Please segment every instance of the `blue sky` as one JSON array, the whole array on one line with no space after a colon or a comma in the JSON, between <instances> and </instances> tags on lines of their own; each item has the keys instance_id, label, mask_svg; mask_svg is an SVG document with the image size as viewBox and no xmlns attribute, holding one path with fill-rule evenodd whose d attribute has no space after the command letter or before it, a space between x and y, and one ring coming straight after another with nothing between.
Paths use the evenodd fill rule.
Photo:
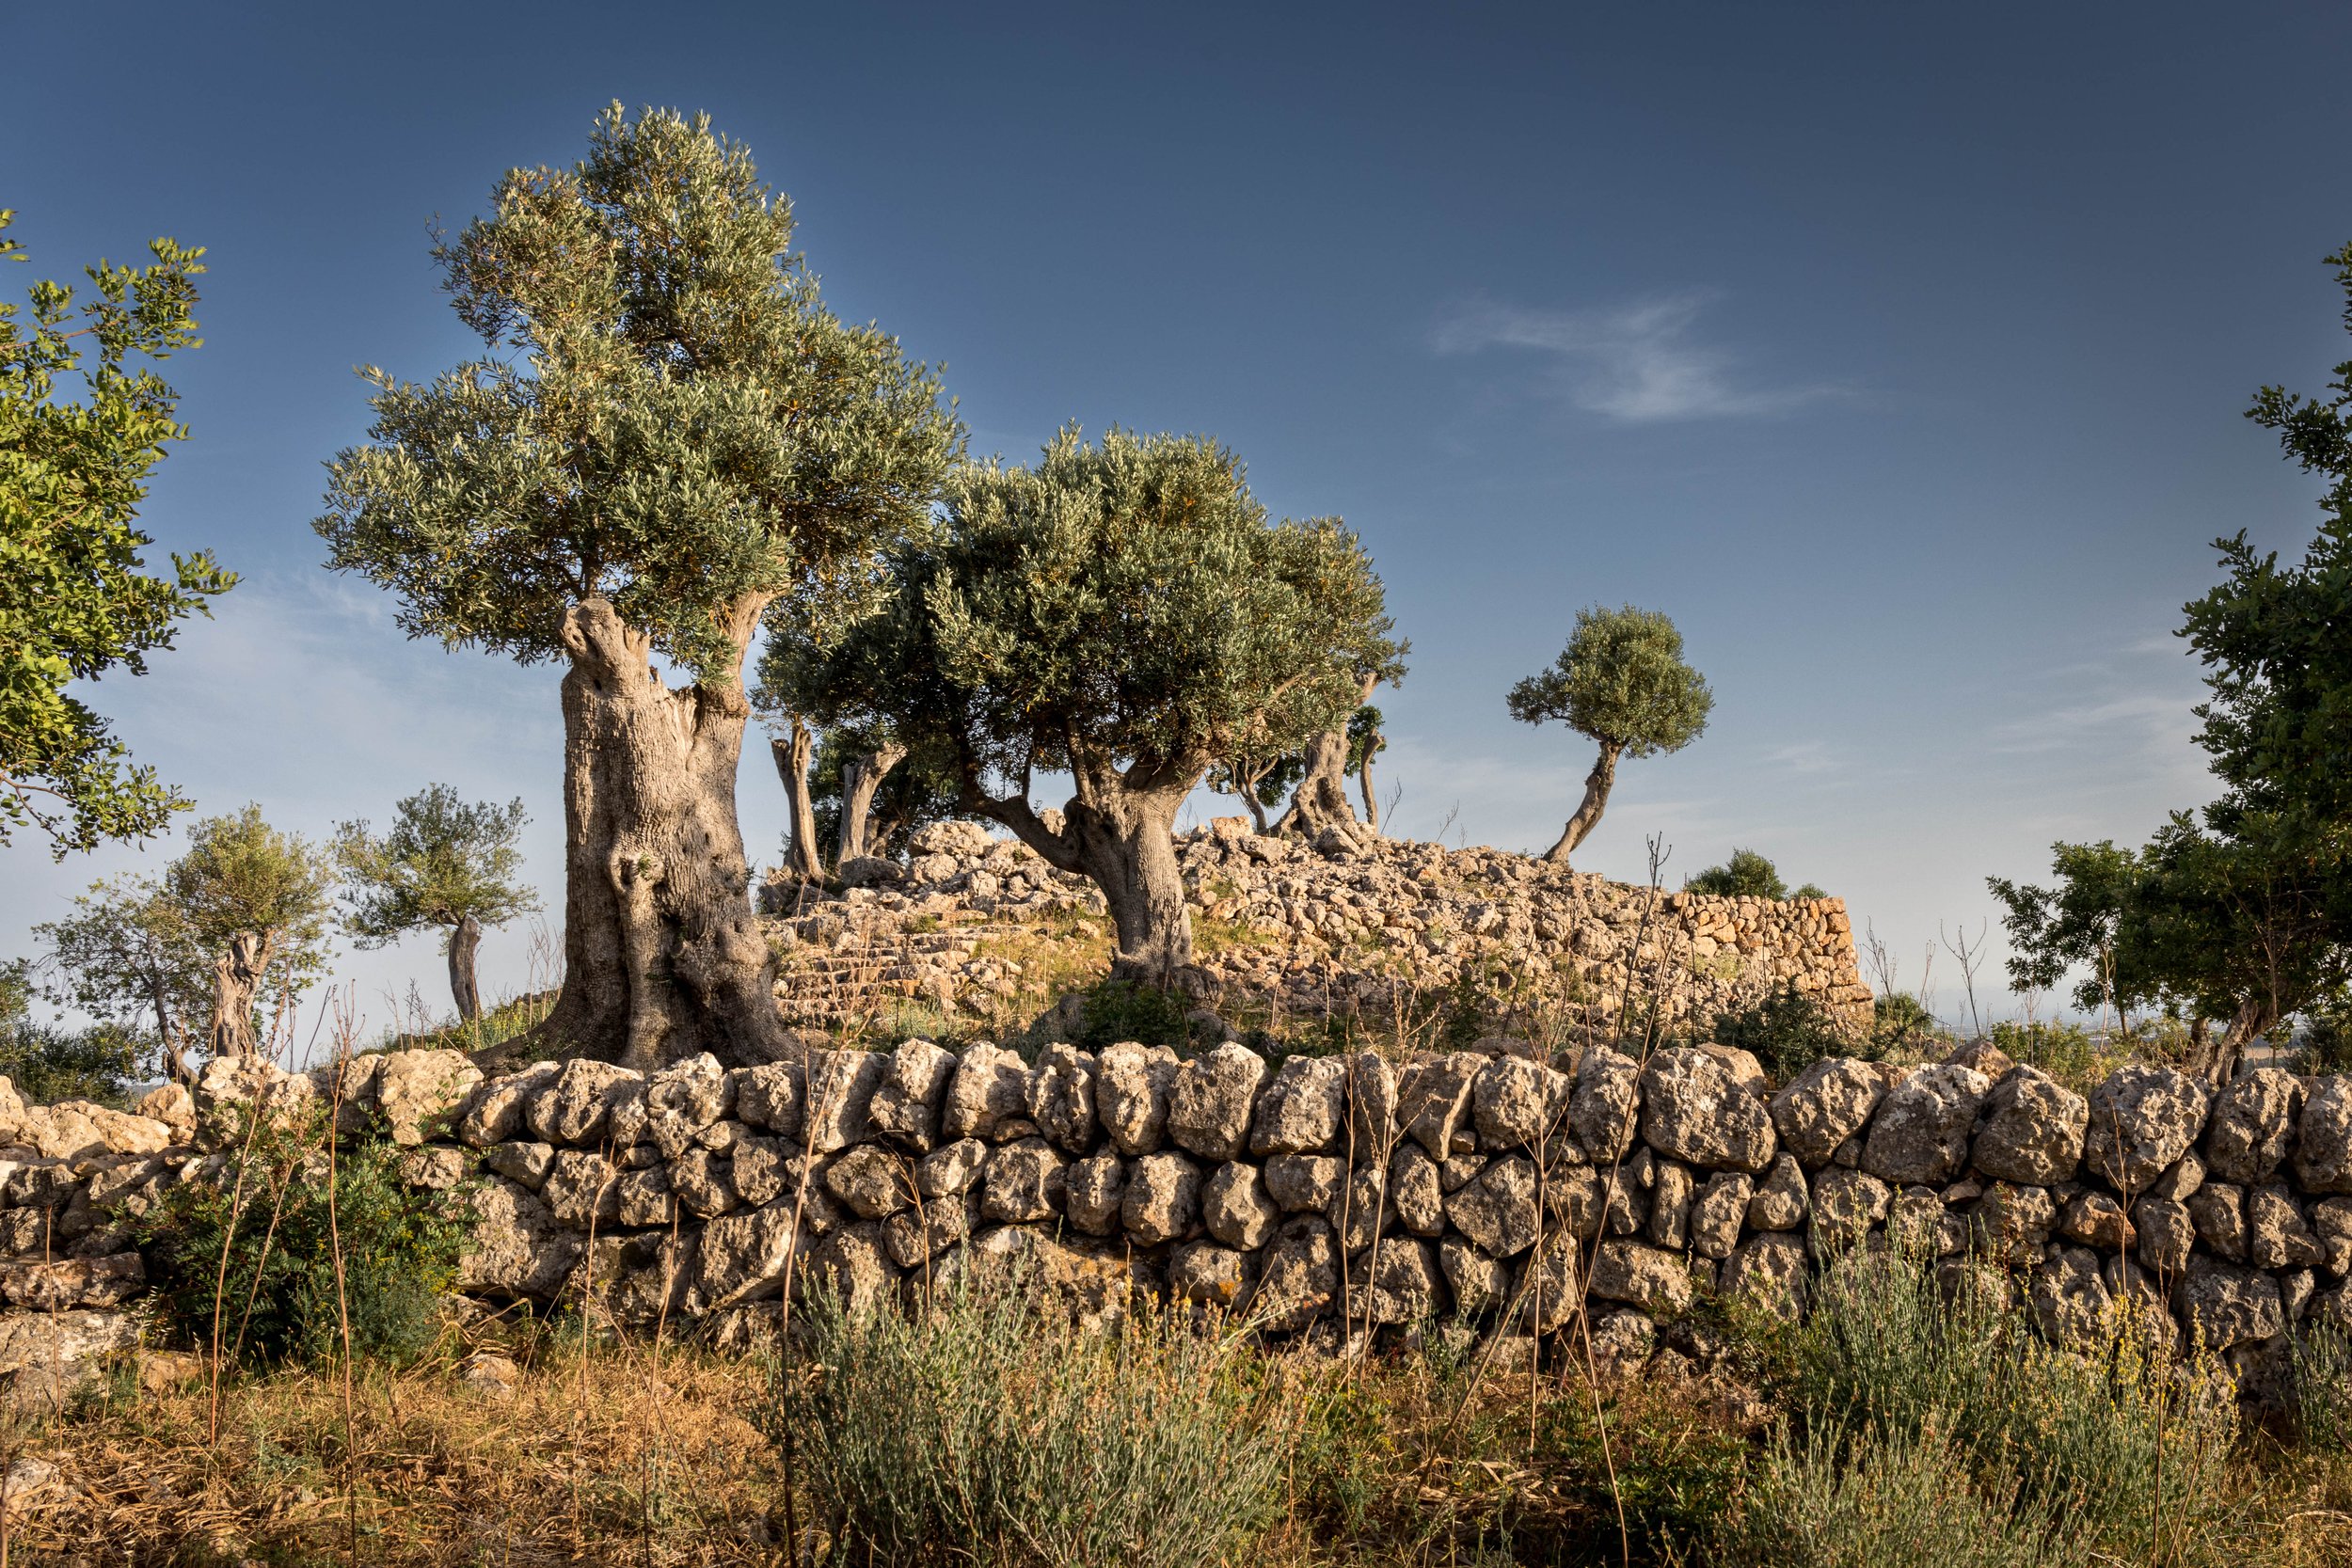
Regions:
<instances>
[{"instance_id":1,"label":"blue sky","mask_svg":"<svg viewBox=\"0 0 2352 1568\"><path fill-rule=\"evenodd\" d=\"M462 224L510 165L571 162L605 101L707 109L796 202L802 244L842 313L879 321L945 372L980 451L1026 455L1062 420L1211 433L1238 450L1277 512L1343 515L1375 550L1413 660L1388 710L1400 832L1538 849L1554 837L1591 760L1581 739L1511 723L1502 693L1555 655L1579 605L1631 602L1669 611L1718 695L1708 733L1679 755L1630 764L1581 866L1636 877L1648 832L1666 836L1674 879L1748 845L1847 898L1917 981L1927 942L1992 914L1983 878L2042 873L2055 837L2137 837L2210 792L2191 735L2197 673L2169 631L2215 574L2208 542L2238 529L2291 553L2311 534L2313 490L2239 414L2260 383L2315 388L2345 349L2322 254L2352 238L2352 169L2340 155L2352 12L2323 7L525 7L521 6L30 8L4 24L10 57L50 64L13 78L0 190L35 261L5 283L135 254L157 232L210 247L202 349L172 362L193 438L165 464L146 516L163 549L212 545L246 580L142 681L107 680L93 694L138 752L214 811L257 800L282 824L319 833L436 781L532 805L531 870L560 902L556 672L403 642L382 594L319 569L321 463L365 427L358 363L422 378L472 352L426 256L432 220ZM172 845L53 862L27 841L0 851L0 955L96 875L163 863ZM373 1017L413 977L441 1006L438 953L424 937L342 965ZM783 796L755 740L740 791L754 855L775 859ZM523 940L510 931L485 943L488 990L521 984ZM1948 956L1934 1000L1963 1011Z\"/></svg>"}]
</instances>

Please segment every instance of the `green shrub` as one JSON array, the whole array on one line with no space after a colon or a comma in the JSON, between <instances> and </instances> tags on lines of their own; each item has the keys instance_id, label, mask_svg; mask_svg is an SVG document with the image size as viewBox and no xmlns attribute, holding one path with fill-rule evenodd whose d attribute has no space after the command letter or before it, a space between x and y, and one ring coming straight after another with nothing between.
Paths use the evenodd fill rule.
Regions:
<instances>
[{"instance_id":1,"label":"green shrub","mask_svg":"<svg viewBox=\"0 0 2352 1568\"><path fill-rule=\"evenodd\" d=\"M1939 1053L1951 1040L1931 1011L1912 993L1895 991L1873 998L1870 1054L1876 1059L1920 1058Z\"/></svg>"},{"instance_id":2,"label":"green shrub","mask_svg":"<svg viewBox=\"0 0 2352 1568\"><path fill-rule=\"evenodd\" d=\"M1874 1054L1870 1043L1857 1040L1812 998L1789 983L1744 1008L1716 1014L1711 1025L1711 1038L1718 1044L1746 1050L1755 1055L1774 1082L1785 1083L1817 1060L1831 1056Z\"/></svg>"},{"instance_id":3,"label":"green shrub","mask_svg":"<svg viewBox=\"0 0 2352 1568\"><path fill-rule=\"evenodd\" d=\"M1996 1022L1988 1030L1989 1042L2019 1064L2036 1067L2062 1084L2082 1091L2095 1085L2124 1061L2124 1053L2109 1052L2078 1024Z\"/></svg>"},{"instance_id":4,"label":"green shrub","mask_svg":"<svg viewBox=\"0 0 2352 1568\"><path fill-rule=\"evenodd\" d=\"M28 1102L47 1104L69 1099L88 1100L121 1109L126 1102L128 1088L149 1053L144 1043L120 1026L103 1023L75 1031L36 1023L31 1017L32 988L26 966L21 961L0 967L0 1071Z\"/></svg>"},{"instance_id":5,"label":"green shrub","mask_svg":"<svg viewBox=\"0 0 2352 1568\"><path fill-rule=\"evenodd\" d=\"M1933 1430L1947 1434L1980 1466L2014 1477L2026 1498L2106 1548L2148 1560L2159 1530L2169 1544L2209 1539L2225 1518L2226 1462L2238 1427L2234 1397L2201 1361L2181 1380L2148 1323L2120 1311L2092 1340L2055 1348L2034 1335L2024 1314L1979 1284L1985 1272L1964 1268L1947 1293L1930 1260L1893 1251L1844 1256L1821 1273L1795 1348L1795 1403L1848 1429L1874 1429L1907 1441Z\"/></svg>"},{"instance_id":6,"label":"green shrub","mask_svg":"<svg viewBox=\"0 0 2352 1568\"><path fill-rule=\"evenodd\" d=\"M348 1313L351 1351L358 1357L404 1366L430 1350L441 1332L440 1299L452 1283L471 1229L463 1189L426 1193L407 1186L401 1176L404 1153L378 1126L344 1141L334 1161L331 1224L325 1112L313 1109L235 1129L218 1172L171 1187L162 1202L137 1224L142 1249L159 1275L157 1298L167 1320L191 1343L210 1346L218 1312L222 1354L247 1364L323 1364L342 1354L343 1315ZM337 1241L343 1265L340 1291L336 1270Z\"/></svg>"},{"instance_id":7,"label":"green shrub","mask_svg":"<svg viewBox=\"0 0 2352 1568\"><path fill-rule=\"evenodd\" d=\"M2296 1040L2294 1070L2307 1075L2329 1075L2352 1071L2352 1006L2338 1004L2312 1010L2303 1021L2303 1029Z\"/></svg>"},{"instance_id":8,"label":"green shrub","mask_svg":"<svg viewBox=\"0 0 2352 1568\"><path fill-rule=\"evenodd\" d=\"M1112 1333L1091 1334L1043 1309L1018 1280L957 1289L916 1317L891 1308L853 1313L821 1291L806 1307L804 1362L779 1368L767 1422L834 1525L834 1560L908 1565L1178 1568L1240 1560L1278 1516L1277 1488L1294 1435L1294 1418L1248 1340L1236 1334L1193 1330L1180 1320L1147 1313Z\"/></svg>"},{"instance_id":9,"label":"green shrub","mask_svg":"<svg viewBox=\"0 0 2352 1568\"><path fill-rule=\"evenodd\" d=\"M1073 1044L1093 1052L1112 1044L1130 1041L1145 1044L1182 1047L1188 1043L1187 1006L1182 996L1169 990L1122 980L1104 980L1087 992Z\"/></svg>"},{"instance_id":10,"label":"green shrub","mask_svg":"<svg viewBox=\"0 0 2352 1568\"><path fill-rule=\"evenodd\" d=\"M1735 847L1725 863L1704 869L1685 880L1684 891L1716 896L1745 896L1785 901L1790 895L1773 863L1757 851Z\"/></svg>"},{"instance_id":11,"label":"green shrub","mask_svg":"<svg viewBox=\"0 0 2352 1568\"><path fill-rule=\"evenodd\" d=\"M2018 1479L1999 1464L1978 1465L1935 1424L1913 1432L1869 1427L1851 1435L1838 1422L1823 1420L1796 1439L1784 1430L1753 1468L1738 1501L1712 1533L1715 1551L1708 1560L1745 1568L2074 1568L2102 1560L2055 1522L2046 1504L2021 1498Z\"/></svg>"}]
</instances>

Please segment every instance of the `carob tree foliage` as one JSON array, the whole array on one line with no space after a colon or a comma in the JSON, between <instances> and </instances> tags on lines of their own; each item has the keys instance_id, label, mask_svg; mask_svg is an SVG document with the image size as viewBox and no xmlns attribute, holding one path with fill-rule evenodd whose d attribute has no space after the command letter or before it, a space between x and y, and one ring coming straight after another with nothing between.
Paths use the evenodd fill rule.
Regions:
<instances>
[{"instance_id":1,"label":"carob tree foliage","mask_svg":"<svg viewBox=\"0 0 2352 1568\"><path fill-rule=\"evenodd\" d=\"M952 759L964 809L1002 823L1054 866L1090 878L1102 890L1117 929L1116 977L1166 985L1191 964L1191 932L1171 834L1178 808L1217 759L1295 748L1342 725L1358 705L1365 672L1391 668L1398 655L1380 583L1356 536L1334 519L1274 522L1248 488L1238 458L1207 439L1112 431L1091 444L1073 426L1054 437L1034 466L966 465L947 480L940 534L894 556L899 588L891 607L853 629L829 662L824 722L866 733L887 729L909 746ZM1074 789L1057 821L1030 802L1037 774L1068 772Z\"/></svg>"},{"instance_id":2,"label":"carob tree foliage","mask_svg":"<svg viewBox=\"0 0 2352 1568\"><path fill-rule=\"evenodd\" d=\"M747 650L769 609L922 517L961 440L934 376L877 327L846 325L828 311L792 243L790 205L761 182L749 153L695 119L650 109L631 120L616 103L603 114L579 166L512 170L495 190L492 214L435 248L456 309L490 352L421 386L372 370L373 438L336 458L320 531L336 569L361 572L397 594L405 630L531 661L564 659L566 864L564 988L540 1034L545 1046L647 1067L708 1049L731 1060L766 1059L787 1045L773 996L774 960L752 912L734 791L748 702L740 674ZM685 679L666 686L657 657Z\"/></svg>"}]
</instances>

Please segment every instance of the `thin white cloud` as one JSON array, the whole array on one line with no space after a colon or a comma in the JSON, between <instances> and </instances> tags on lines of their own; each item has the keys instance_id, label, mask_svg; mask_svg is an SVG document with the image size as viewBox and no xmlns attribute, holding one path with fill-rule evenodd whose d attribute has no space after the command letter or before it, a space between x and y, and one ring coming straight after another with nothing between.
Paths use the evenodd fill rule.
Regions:
<instances>
[{"instance_id":1,"label":"thin white cloud","mask_svg":"<svg viewBox=\"0 0 2352 1568\"><path fill-rule=\"evenodd\" d=\"M1844 393L1844 388L1826 384L1766 387L1740 384L1733 356L1695 339L1692 328L1701 311L1720 296L1719 290L1683 290L1608 309L1547 309L1478 302L1451 310L1434 334L1433 345L1439 355L1466 355L1500 347L1537 351L1553 358L1563 397L1581 411L1628 422L1769 416Z\"/></svg>"}]
</instances>

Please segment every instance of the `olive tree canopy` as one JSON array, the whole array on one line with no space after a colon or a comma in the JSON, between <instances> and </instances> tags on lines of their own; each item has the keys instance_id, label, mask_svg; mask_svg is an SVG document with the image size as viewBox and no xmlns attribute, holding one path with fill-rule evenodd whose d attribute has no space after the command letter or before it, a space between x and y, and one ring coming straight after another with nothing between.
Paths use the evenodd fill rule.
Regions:
<instances>
[{"instance_id":1,"label":"olive tree canopy","mask_svg":"<svg viewBox=\"0 0 2352 1568\"><path fill-rule=\"evenodd\" d=\"M1684 661L1681 634L1665 614L1627 606L1613 610L1595 606L1580 610L1568 644L1550 667L1516 684L1507 695L1508 709L1515 719L1534 724L1557 721L1597 743L1598 756L1586 781L1584 796L1545 860L1565 863L1601 818L1620 759L1677 751L1703 733L1713 698L1703 676Z\"/></svg>"},{"instance_id":2,"label":"olive tree canopy","mask_svg":"<svg viewBox=\"0 0 2352 1568\"><path fill-rule=\"evenodd\" d=\"M961 437L934 376L877 326L846 325L826 309L793 243L790 205L761 182L749 153L697 119L655 109L629 119L616 103L603 114L579 166L512 170L494 191L492 213L435 247L454 306L489 352L420 386L374 370L371 440L338 456L319 529L336 569L359 571L395 593L405 630L529 660L564 659L566 879L564 989L540 1036L553 1049L650 1065L709 1049L736 1061L771 1058L787 1044L772 994L775 963L753 916L733 791L747 705L741 665L764 611L920 521ZM654 668L657 656L686 677L670 689Z\"/></svg>"},{"instance_id":3,"label":"olive tree canopy","mask_svg":"<svg viewBox=\"0 0 2352 1568\"><path fill-rule=\"evenodd\" d=\"M1089 876L1102 888L1118 930L1115 974L1166 984L1190 963L1190 929L1170 836L1177 809L1214 762L1234 755L1293 749L1343 724L1358 705L1364 672L1391 664L1397 652L1380 582L1356 536L1334 519L1274 522L1248 488L1238 458L1206 438L1111 432L1091 444L1073 426L1056 436L1034 466L970 465L949 476L939 536L897 555L898 591L889 609L856 626L831 661L825 723L896 734L905 744L951 759L965 809L1002 823L1057 868ZM1031 803L1036 775L1067 771L1074 785L1057 826Z\"/></svg>"}]
</instances>

